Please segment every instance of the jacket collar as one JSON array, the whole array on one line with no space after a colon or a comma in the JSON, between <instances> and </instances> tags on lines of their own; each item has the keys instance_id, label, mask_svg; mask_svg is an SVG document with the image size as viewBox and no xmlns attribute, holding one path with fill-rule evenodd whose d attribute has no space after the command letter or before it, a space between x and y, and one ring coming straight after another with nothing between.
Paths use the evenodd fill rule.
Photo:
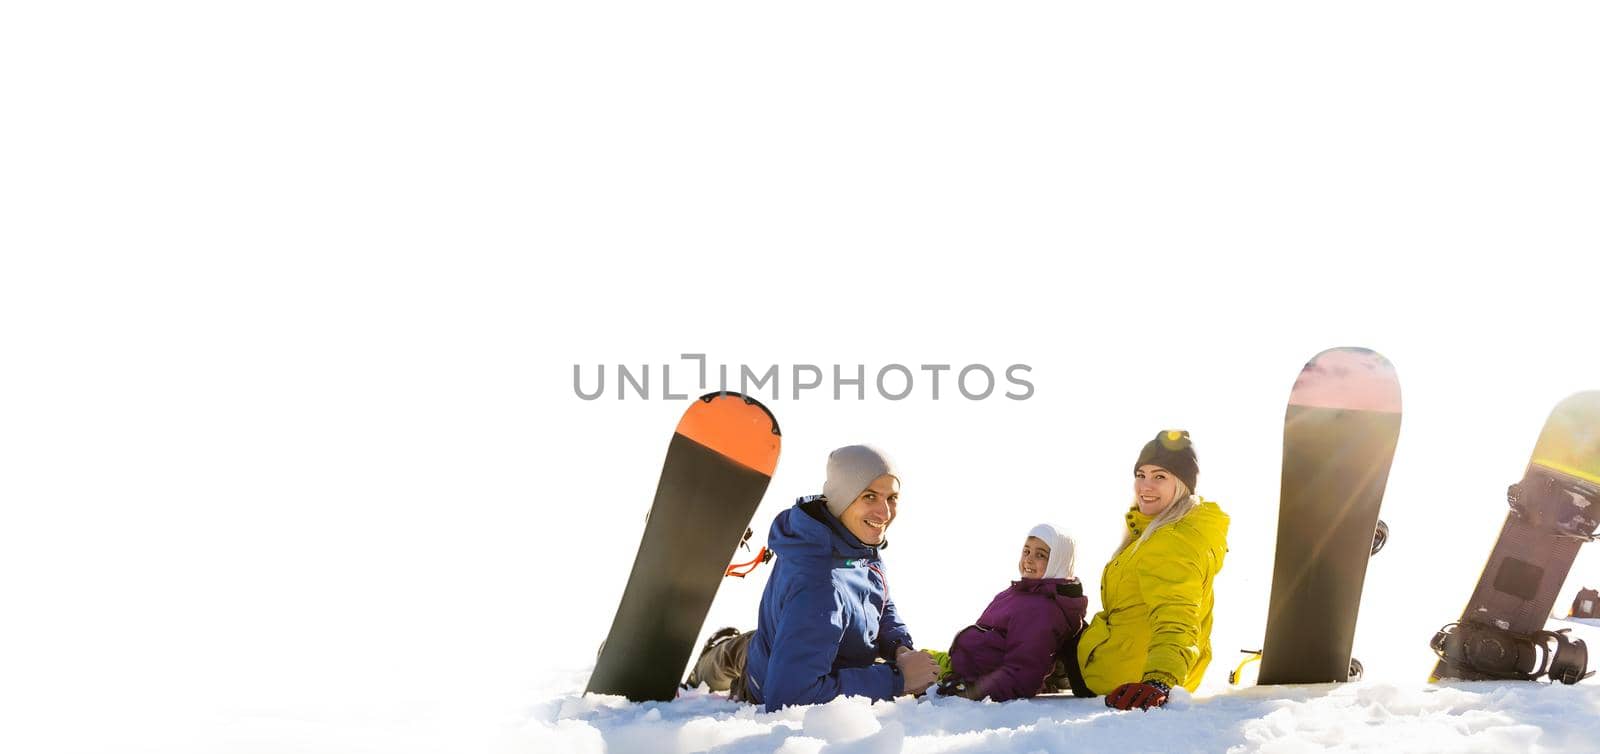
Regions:
<instances>
[{"instance_id":1,"label":"jacket collar","mask_svg":"<svg viewBox=\"0 0 1600 754\"><path fill-rule=\"evenodd\" d=\"M1061 578L1039 579L1024 578L1013 581L1011 589L1018 592L1035 593L1048 595L1081 596L1083 587L1077 578Z\"/></svg>"},{"instance_id":2,"label":"jacket collar","mask_svg":"<svg viewBox=\"0 0 1600 754\"><path fill-rule=\"evenodd\" d=\"M1086 605L1081 582L1075 578L1065 579L1022 579L1013 582L1012 591L1025 594L1033 594L1050 600L1060 609L1070 622L1074 620L1074 603Z\"/></svg>"},{"instance_id":3,"label":"jacket collar","mask_svg":"<svg viewBox=\"0 0 1600 754\"><path fill-rule=\"evenodd\" d=\"M1135 504L1125 513L1125 519L1128 527L1134 537L1140 536L1154 518L1140 512Z\"/></svg>"}]
</instances>

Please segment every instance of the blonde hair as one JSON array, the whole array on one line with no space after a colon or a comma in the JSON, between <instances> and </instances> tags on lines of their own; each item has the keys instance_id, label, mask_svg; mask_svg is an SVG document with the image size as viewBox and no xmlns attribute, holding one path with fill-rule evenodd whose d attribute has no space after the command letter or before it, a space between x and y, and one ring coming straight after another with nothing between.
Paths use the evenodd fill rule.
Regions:
<instances>
[{"instance_id":1,"label":"blonde hair","mask_svg":"<svg viewBox=\"0 0 1600 754\"><path fill-rule=\"evenodd\" d=\"M1118 550L1119 553L1132 543L1135 548L1149 539L1156 530L1180 520L1197 506L1199 501L1183 481L1174 478L1175 489L1173 502L1154 518L1139 536L1137 542L1133 542L1133 533L1131 529L1125 529L1123 541ZM1134 507L1139 503L1135 496Z\"/></svg>"}]
</instances>

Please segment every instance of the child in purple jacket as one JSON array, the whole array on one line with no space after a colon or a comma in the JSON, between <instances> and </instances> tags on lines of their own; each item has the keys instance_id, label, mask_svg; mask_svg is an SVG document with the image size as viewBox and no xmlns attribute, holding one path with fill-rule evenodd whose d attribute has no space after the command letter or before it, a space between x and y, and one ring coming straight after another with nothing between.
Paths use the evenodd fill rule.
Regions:
<instances>
[{"instance_id":1,"label":"child in purple jacket","mask_svg":"<svg viewBox=\"0 0 1600 754\"><path fill-rule=\"evenodd\" d=\"M1078 580L1073 575L1074 541L1052 525L1042 524L1030 530L1019 564L1020 578L994 598L976 623L957 633L947 657L949 669L940 682L940 694L999 701L1035 696L1044 688L1047 677L1056 669L1056 654L1066 640L1076 636L1083 626L1088 604Z\"/></svg>"}]
</instances>

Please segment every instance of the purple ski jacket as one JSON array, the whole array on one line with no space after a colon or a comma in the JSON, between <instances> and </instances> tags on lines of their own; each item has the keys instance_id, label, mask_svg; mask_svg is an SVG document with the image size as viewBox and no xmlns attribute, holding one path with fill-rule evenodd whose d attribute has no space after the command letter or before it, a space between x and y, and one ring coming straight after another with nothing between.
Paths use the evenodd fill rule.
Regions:
<instances>
[{"instance_id":1,"label":"purple ski jacket","mask_svg":"<svg viewBox=\"0 0 1600 754\"><path fill-rule=\"evenodd\" d=\"M1087 598L1083 596L1081 584L1075 579L1024 579L1016 581L992 600L977 622L957 634L950 650L952 669L962 679L976 683L981 694L997 701L1032 696L1039 693L1054 667L1056 652L1064 640L1082 629L1087 608Z\"/></svg>"}]
</instances>

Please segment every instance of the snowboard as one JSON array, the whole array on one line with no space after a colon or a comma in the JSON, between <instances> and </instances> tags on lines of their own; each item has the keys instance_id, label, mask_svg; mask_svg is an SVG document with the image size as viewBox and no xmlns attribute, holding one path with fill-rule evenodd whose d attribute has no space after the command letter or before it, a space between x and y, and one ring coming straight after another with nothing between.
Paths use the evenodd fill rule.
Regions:
<instances>
[{"instance_id":1,"label":"snowboard","mask_svg":"<svg viewBox=\"0 0 1600 754\"><path fill-rule=\"evenodd\" d=\"M1587 651L1582 641L1543 629L1582 543L1594 540L1600 513L1600 390L1576 393L1555 406L1540 434L1522 480L1510 486L1506 497L1511 509L1460 620L1441 629L1431 643L1439 659L1430 680L1536 679L1545 675L1569 684L1586 677Z\"/></svg>"},{"instance_id":2,"label":"snowboard","mask_svg":"<svg viewBox=\"0 0 1600 754\"><path fill-rule=\"evenodd\" d=\"M641 542L623 596L588 683L585 693L620 695L634 701L673 699L720 582L770 482L781 450L781 433L772 412L754 399L732 392L717 392L697 398L684 413L671 440Z\"/></svg>"},{"instance_id":3,"label":"snowboard","mask_svg":"<svg viewBox=\"0 0 1600 754\"><path fill-rule=\"evenodd\" d=\"M1390 361L1375 351L1363 348L1334 348L1319 353L1304 366L1291 392L1285 417L1278 529L1270 603L1257 683L1263 685L1347 681L1354 676L1351 653L1365 574L1375 545L1378 515L1401 425L1401 398L1397 374Z\"/></svg>"}]
</instances>

